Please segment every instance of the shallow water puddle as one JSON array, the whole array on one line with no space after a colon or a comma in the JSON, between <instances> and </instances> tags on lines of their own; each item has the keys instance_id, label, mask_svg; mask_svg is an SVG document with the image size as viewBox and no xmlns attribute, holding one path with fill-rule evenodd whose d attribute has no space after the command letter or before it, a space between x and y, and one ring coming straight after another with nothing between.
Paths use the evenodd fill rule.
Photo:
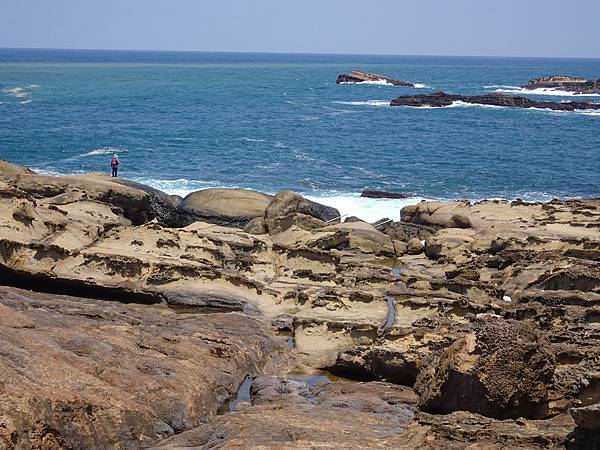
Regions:
<instances>
[{"instance_id":1,"label":"shallow water puddle","mask_svg":"<svg viewBox=\"0 0 600 450\"><path fill-rule=\"evenodd\" d=\"M239 387L235 399L225 402L219 410L217 414L220 415L233 412L238 404L242 402L246 402L250 403L251 399L250 393L253 382L253 378L247 375L242 382Z\"/></svg>"}]
</instances>

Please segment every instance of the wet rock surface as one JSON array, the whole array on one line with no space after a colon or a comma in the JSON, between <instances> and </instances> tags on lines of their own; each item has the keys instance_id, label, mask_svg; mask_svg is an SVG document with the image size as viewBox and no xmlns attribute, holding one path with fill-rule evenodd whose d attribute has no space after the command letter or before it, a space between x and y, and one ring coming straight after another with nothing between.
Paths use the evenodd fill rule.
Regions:
<instances>
[{"instance_id":1,"label":"wet rock surface","mask_svg":"<svg viewBox=\"0 0 600 450\"><path fill-rule=\"evenodd\" d=\"M590 110L600 110L600 104L592 102L560 102L538 101L522 96L514 96L497 93L470 96L466 95L448 94L444 92L435 92L435 93L415 95L411 96L401 96L389 102L391 106L430 107L445 107L450 106L455 102L463 102L472 104L504 107L521 108L537 108L561 111Z\"/></svg>"},{"instance_id":2,"label":"wet rock surface","mask_svg":"<svg viewBox=\"0 0 600 450\"><path fill-rule=\"evenodd\" d=\"M245 441L256 447L277 448L337 447L356 442L364 448L546 448L550 447L589 448L595 406L600 400L600 200L557 200L543 204L504 201L422 203L403 209L401 222L372 225L359 221L340 223L335 211L316 206L294 193L283 193L248 230L198 220L177 228L163 222L148 208L150 195L168 202L159 194L128 184L99 178L42 176L10 168L0 174L0 353L0 442L7 448L137 448L158 446L236 447ZM333 374L325 385L306 380L321 369ZM252 379L247 399L236 392ZM419 253L408 251L410 241L423 245Z\"/></svg>"}]
</instances>

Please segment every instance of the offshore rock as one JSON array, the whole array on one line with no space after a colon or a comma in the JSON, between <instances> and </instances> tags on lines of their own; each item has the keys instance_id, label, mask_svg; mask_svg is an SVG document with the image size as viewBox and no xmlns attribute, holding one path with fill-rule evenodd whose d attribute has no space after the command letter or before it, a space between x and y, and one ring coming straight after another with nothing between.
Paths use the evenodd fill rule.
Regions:
<instances>
[{"instance_id":1,"label":"offshore rock","mask_svg":"<svg viewBox=\"0 0 600 450\"><path fill-rule=\"evenodd\" d=\"M353 70L350 74L343 74L339 75L336 81L337 84L348 83L378 82L380 82L396 86L409 87L413 88L416 86L412 83L400 80L385 76L361 71L357 70Z\"/></svg>"},{"instance_id":2,"label":"offshore rock","mask_svg":"<svg viewBox=\"0 0 600 450\"><path fill-rule=\"evenodd\" d=\"M530 79L527 85L522 86L522 88L531 90L538 89L553 89L571 92L575 94L600 94L600 80L591 80L579 77L554 75L545 77Z\"/></svg>"},{"instance_id":3,"label":"offshore rock","mask_svg":"<svg viewBox=\"0 0 600 450\"><path fill-rule=\"evenodd\" d=\"M449 94L442 92L435 92L435 93L406 96L401 96L389 102L391 106L430 107L445 107L453 105L456 102L462 102L477 105L484 105L504 107L523 108L537 108L564 111L589 110L600 110L600 104L591 102L549 102L532 100L526 97L505 95L498 93L493 93L473 96Z\"/></svg>"},{"instance_id":4,"label":"offshore rock","mask_svg":"<svg viewBox=\"0 0 600 450\"><path fill-rule=\"evenodd\" d=\"M366 189L361 192L361 197L365 198L384 199L405 199L410 197L410 195L402 193L395 192L391 192L376 190L368 190Z\"/></svg>"}]
</instances>

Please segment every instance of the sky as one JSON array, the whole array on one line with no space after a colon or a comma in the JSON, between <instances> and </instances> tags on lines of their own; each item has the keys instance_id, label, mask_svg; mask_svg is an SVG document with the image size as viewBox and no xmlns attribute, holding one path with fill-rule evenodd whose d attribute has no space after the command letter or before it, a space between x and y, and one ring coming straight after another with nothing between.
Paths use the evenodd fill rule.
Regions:
<instances>
[{"instance_id":1,"label":"sky","mask_svg":"<svg viewBox=\"0 0 600 450\"><path fill-rule=\"evenodd\" d=\"M360 1L354 0L24 0L0 0L0 47L19 48L60 48L261 52L360 53L406 55L454 55L600 57L600 0L394 0Z\"/></svg>"}]
</instances>

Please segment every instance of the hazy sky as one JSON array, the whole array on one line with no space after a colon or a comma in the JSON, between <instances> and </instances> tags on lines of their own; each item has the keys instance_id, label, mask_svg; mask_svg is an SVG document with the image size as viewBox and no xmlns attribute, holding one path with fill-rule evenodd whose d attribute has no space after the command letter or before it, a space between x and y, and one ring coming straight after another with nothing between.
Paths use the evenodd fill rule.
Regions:
<instances>
[{"instance_id":1,"label":"hazy sky","mask_svg":"<svg viewBox=\"0 0 600 450\"><path fill-rule=\"evenodd\" d=\"M395 0L360 1L356 0L38 0L0 0L0 47L94 48L177 50L345 53L549 56L600 57L600 0L415 0L411 1Z\"/></svg>"}]
</instances>

